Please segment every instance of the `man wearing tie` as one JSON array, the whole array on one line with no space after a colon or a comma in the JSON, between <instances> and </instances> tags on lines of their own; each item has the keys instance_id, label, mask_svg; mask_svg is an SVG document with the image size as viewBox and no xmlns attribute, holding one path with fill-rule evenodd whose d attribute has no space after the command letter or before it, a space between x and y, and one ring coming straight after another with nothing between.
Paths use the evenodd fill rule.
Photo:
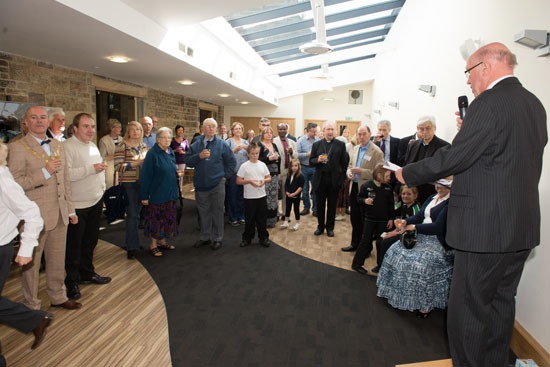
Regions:
<instances>
[{"instance_id":1,"label":"man wearing tie","mask_svg":"<svg viewBox=\"0 0 550 367\"><path fill-rule=\"evenodd\" d=\"M360 207L357 201L357 195L362 185L373 178L372 173L374 168L379 164L384 164L383 152L374 144L370 141L371 135L370 128L366 125L360 125L356 133L358 144L352 151L347 171L347 175L352 181L350 188L350 204L351 212L350 219L352 226L352 233L350 245L340 249L345 252L352 252L356 250L362 237L363 227L363 219Z\"/></svg>"},{"instance_id":2,"label":"man wearing tie","mask_svg":"<svg viewBox=\"0 0 550 367\"><path fill-rule=\"evenodd\" d=\"M345 178L349 157L346 151L346 147L344 143L334 138L335 127L335 123L331 121L326 121L323 128L324 139L318 141L313 144L309 160L309 164L315 168L313 184L317 200L317 212L318 226L314 234L317 236L322 235L326 228L327 236L334 237L334 230L336 211L336 203L339 190ZM326 210L326 219L325 216L325 208Z\"/></svg>"},{"instance_id":3,"label":"man wearing tie","mask_svg":"<svg viewBox=\"0 0 550 367\"><path fill-rule=\"evenodd\" d=\"M383 120L377 123L378 133L373 137L373 142L381 149L384 154L384 162L391 162L397 164L398 159L398 155L399 145L400 139L390 136L391 128L391 122L387 120Z\"/></svg>"},{"instance_id":4,"label":"man wearing tie","mask_svg":"<svg viewBox=\"0 0 550 367\"><path fill-rule=\"evenodd\" d=\"M40 309L41 301L38 295L39 277L39 269L43 251L46 259L46 288L52 306L68 309L75 309L80 308L81 304L67 298L64 282L65 274L65 248L68 223L77 224L78 220L72 201L69 173L66 167L65 154L60 141L47 139L48 120L46 112L41 106L29 107L24 117L29 132L26 136L11 144L8 165L16 182L23 187L27 196L38 205L42 217L44 221L44 229L40 234L38 247L34 250L33 261L23 267L22 284L25 305L32 309Z\"/></svg>"}]
</instances>

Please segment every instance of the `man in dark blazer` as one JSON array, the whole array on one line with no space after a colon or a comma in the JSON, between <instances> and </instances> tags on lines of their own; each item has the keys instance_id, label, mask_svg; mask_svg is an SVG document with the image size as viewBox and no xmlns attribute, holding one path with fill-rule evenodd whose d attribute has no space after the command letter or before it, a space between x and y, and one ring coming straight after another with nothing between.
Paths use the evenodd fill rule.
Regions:
<instances>
[{"instance_id":1,"label":"man in dark blazer","mask_svg":"<svg viewBox=\"0 0 550 367\"><path fill-rule=\"evenodd\" d=\"M422 136L422 138L408 145L408 149L403 166L413 163L432 156L441 148L450 145L447 141L441 139L435 135L436 128L436 120L434 116L428 116L422 116L417 123L417 131L419 131ZM426 199L436 193L434 186L429 183L417 186L418 192L418 202L422 205ZM396 191L399 192L400 185L396 185Z\"/></svg>"},{"instance_id":2,"label":"man in dark blazer","mask_svg":"<svg viewBox=\"0 0 550 367\"><path fill-rule=\"evenodd\" d=\"M383 120L378 122L377 126L378 130L377 134L373 138L373 142L381 149L384 154L384 161L389 161L393 163L397 164L398 160L398 156L400 139L390 135L391 129L391 122L387 120Z\"/></svg>"},{"instance_id":3,"label":"man in dark blazer","mask_svg":"<svg viewBox=\"0 0 550 367\"><path fill-rule=\"evenodd\" d=\"M448 312L448 333L453 366L505 366L515 318L515 296L525 262L533 248L539 244L541 222L538 186L541 173L544 148L548 140L546 112L541 102L521 85L513 75L516 58L507 47L499 43L491 43L479 49L468 59L465 72L475 98L468 109L459 131L450 147L438 150L433 157L410 165L395 173L400 181L412 185L428 182L454 174L453 191L449 200L446 242L456 250Z\"/></svg>"},{"instance_id":4,"label":"man in dark blazer","mask_svg":"<svg viewBox=\"0 0 550 367\"><path fill-rule=\"evenodd\" d=\"M317 212L318 226L314 234L318 236L326 230L329 237L333 237L335 221L337 196L341 186L346 176L346 170L348 166L349 157L346 151L346 147L344 143L334 138L336 126L334 122L326 121L323 127L324 139L318 141L313 144L309 160L310 166L316 167L313 180L313 188L316 194L317 202Z\"/></svg>"},{"instance_id":5,"label":"man in dark blazer","mask_svg":"<svg viewBox=\"0 0 550 367\"><path fill-rule=\"evenodd\" d=\"M396 164L400 166L403 166L408 149L409 145L422 138L421 134L417 129L417 132L409 136L400 139L399 145L398 148L398 156Z\"/></svg>"}]
</instances>

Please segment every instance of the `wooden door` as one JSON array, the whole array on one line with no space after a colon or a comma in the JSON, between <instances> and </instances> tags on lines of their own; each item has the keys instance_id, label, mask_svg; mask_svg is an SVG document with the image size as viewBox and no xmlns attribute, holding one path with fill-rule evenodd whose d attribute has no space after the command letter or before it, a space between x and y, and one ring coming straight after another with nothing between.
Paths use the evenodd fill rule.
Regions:
<instances>
[{"instance_id":1,"label":"wooden door","mask_svg":"<svg viewBox=\"0 0 550 367\"><path fill-rule=\"evenodd\" d=\"M356 134L356 129L360 126L361 122L362 121L352 120L337 120L336 123L336 134L337 136L341 136L343 131L345 128L349 129L350 137L350 138Z\"/></svg>"}]
</instances>

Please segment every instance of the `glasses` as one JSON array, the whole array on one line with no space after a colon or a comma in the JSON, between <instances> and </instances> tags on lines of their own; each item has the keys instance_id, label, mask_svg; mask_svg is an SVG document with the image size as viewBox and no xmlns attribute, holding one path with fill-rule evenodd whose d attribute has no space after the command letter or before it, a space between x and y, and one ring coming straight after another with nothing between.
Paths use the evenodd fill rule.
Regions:
<instances>
[{"instance_id":1,"label":"glasses","mask_svg":"<svg viewBox=\"0 0 550 367\"><path fill-rule=\"evenodd\" d=\"M464 71L464 74L468 77L470 76L470 72L477 67L483 63L483 61L480 61L480 62Z\"/></svg>"}]
</instances>

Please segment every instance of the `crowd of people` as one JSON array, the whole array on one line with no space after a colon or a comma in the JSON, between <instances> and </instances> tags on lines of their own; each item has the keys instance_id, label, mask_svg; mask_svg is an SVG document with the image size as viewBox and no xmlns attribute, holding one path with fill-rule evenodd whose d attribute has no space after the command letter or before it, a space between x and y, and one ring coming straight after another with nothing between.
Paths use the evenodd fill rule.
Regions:
<instances>
[{"instance_id":1,"label":"crowd of people","mask_svg":"<svg viewBox=\"0 0 550 367\"><path fill-rule=\"evenodd\" d=\"M193 247L209 246L214 251L223 247L225 211L232 226L244 225L240 247L250 246L257 234L261 246L270 247L269 232L281 220L280 229L300 230L300 217L312 213L318 222L311 235L334 237L337 221L350 217L349 243L340 250L355 253L350 267L359 274L377 274L378 294L396 308L416 312L419 318L426 318L433 309L450 307L449 332L452 354L457 366L500 365L502 345L508 345L513 311L512 301L528 251L538 244L540 213L514 207L511 211L497 205L496 184L505 192L527 183L533 186L528 193L536 193L543 149L547 139L544 110L536 98L522 88L512 74L515 58L503 44L492 44L480 49L468 61L466 75L476 97L464 121L458 116L459 132L452 145L437 136L435 116L420 116L415 133L400 139L391 135L391 121L379 120L375 135L365 123L354 132L344 129L338 133L336 123L327 120L322 126L309 122L302 137L293 137L284 123L273 126L268 118L260 119L258 134L235 121L228 130L212 118L206 118L189 144L183 126L155 128L156 118L147 116L127 124L123 138L121 122L108 120L108 133L95 145L96 126L91 114L77 114L66 131L63 110L51 109L49 116L41 106L30 107L23 118L25 133L10 142L7 162L7 148L0 145L0 166L2 219L9 223L8 235L1 235L0 252L11 258L10 246L6 246L16 234L18 220L26 220L16 261L23 267L22 284L24 305L0 298L0 321L36 336L33 348L39 345L53 316L42 311L38 290L39 267L44 253L47 291L52 306L70 310L81 308L79 284L107 284L112 278L95 273L93 262L105 189L121 185L126 193L125 242L128 259L132 260L141 249L138 232L141 224L146 238L150 238L149 254L157 258L176 247L168 243L178 232L177 204L183 189L182 172L191 167L201 236ZM527 146L529 152L522 153L537 165L530 170L504 148L511 135L496 138L498 122L509 124L512 132L518 130L514 124L530 111L532 130L538 134ZM530 226L519 238L494 220L496 210L509 214L511 225L521 222ZM522 108L501 116L493 116L493 104L506 111L507 95L522 95ZM469 323L478 311L491 321L472 334ZM490 350L486 335L493 333L503 342L483 358L480 349ZM503 293L501 299L484 302L486 286ZM10 266L3 255L0 265L0 290ZM368 270L364 266L376 243L376 266ZM503 263L496 276L485 266L486 261ZM532 179L509 183L515 169ZM16 322L5 314L17 309L26 321ZM505 311L503 316L493 314L491 302ZM486 220L480 221L473 208L486 212ZM404 168L390 171L388 161ZM538 207L536 194L528 201ZM479 344L473 347L465 333ZM494 326L498 319L507 326ZM487 278L483 286L476 282Z\"/></svg>"}]
</instances>

